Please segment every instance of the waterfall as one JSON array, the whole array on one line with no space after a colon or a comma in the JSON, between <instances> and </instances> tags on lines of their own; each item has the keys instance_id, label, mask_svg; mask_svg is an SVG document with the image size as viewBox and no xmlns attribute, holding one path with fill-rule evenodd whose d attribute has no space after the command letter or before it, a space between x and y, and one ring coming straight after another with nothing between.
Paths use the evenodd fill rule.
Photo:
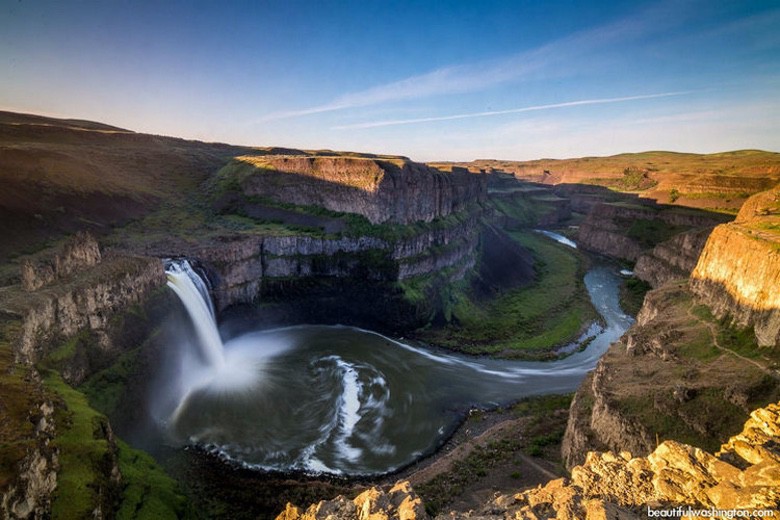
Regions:
<instances>
[{"instance_id":1,"label":"waterfall","mask_svg":"<svg viewBox=\"0 0 780 520\"><path fill-rule=\"evenodd\" d=\"M223 343L217 328L215 311L209 293L207 281L196 272L188 260L184 259L170 259L165 261L165 271L168 279L167 284L177 295L185 307L193 323L200 343L200 347L205 360L210 367L217 369L222 368L225 364Z\"/></svg>"}]
</instances>

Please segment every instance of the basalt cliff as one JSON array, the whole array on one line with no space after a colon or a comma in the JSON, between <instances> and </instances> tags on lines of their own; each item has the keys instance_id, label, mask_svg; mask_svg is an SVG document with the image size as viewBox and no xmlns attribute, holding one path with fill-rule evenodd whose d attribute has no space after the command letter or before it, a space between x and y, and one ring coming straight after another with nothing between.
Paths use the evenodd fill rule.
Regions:
<instances>
[{"instance_id":1,"label":"basalt cliff","mask_svg":"<svg viewBox=\"0 0 780 520\"><path fill-rule=\"evenodd\" d=\"M650 453L659 440L674 439L713 449L712 440L734 434L741 419L752 409L776 398L780 389L777 325L778 270L780 265L777 249L780 237L777 233L777 192L777 188L752 196L734 222L717 226L711 234L699 231L680 235L654 248L655 265L644 255L637 264L658 288L648 293L635 325L607 352L576 394L563 447L565 460L570 467L583 462L586 452L594 449L627 450L640 454ZM685 276L692 262L685 251L702 250L689 281ZM684 253L674 258L669 249L676 242ZM700 245L706 233L706 244Z\"/></svg>"},{"instance_id":2,"label":"basalt cliff","mask_svg":"<svg viewBox=\"0 0 780 520\"><path fill-rule=\"evenodd\" d=\"M753 328L759 345L771 348L780 345L780 186L755 196L746 202L733 223L717 227L708 241L691 276L691 289L699 297L708 303L716 317L729 319L739 326Z\"/></svg>"}]
</instances>

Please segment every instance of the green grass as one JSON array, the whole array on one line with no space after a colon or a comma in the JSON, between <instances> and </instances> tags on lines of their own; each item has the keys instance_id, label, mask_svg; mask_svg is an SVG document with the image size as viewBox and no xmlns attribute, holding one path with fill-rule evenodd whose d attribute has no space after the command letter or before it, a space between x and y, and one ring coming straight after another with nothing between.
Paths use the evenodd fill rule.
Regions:
<instances>
[{"instance_id":1,"label":"green grass","mask_svg":"<svg viewBox=\"0 0 780 520\"><path fill-rule=\"evenodd\" d=\"M182 518L186 508L186 500L178 491L177 484L165 474L149 456L128 446L117 439L116 445L111 445L105 433L109 424L106 417L91 407L83 393L67 385L55 371L48 370L43 373L46 389L59 397L62 401L55 405L55 418L57 435L52 443L59 449L60 471L58 475L58 485L52 505L52 518L89 518L98 503L98 490L114 496L119 505L117 518L124 519L166 518ZM121 483L111 482L110 469L115 457L122 475ZM108 504L115 502L107 498Z\"/></svg>"},{"instance_id":2,"label":"green grass","mask_svg":"<svg viewBox=\"0 0 780 520\"><path fill-rule=\"evenodd\" d=\"M55 416L57 435L53 442L59 450L60 470L58 476L58 484L52 505L52 517L57 518L90 518L98 502L97 490L108 485L108 476L101 471L111 456L109 443L100 432L105 426L107 419L90 407L85 396L67 385L56 372L49 370L44 373L45 386L50 391L60 396L63 402L55 405Z\"/></svg>"},{"instance_id":3,"label":"green grass","mask_svg":"<svg viewBox=\"0 0 780 520\"><path fill-rule=\"evenodd\" d=\"M128 379L133 373L140 349L135 349L121 355L119 359L109 367L94 374L78 389L87 396L91 406L103 414L110 415L115 411L124 392Z\"/></svg>"},{"instance_id":4,"label":"green grass","mask_svg":"<svg viewBox=\"0 0 780 520\"><path fill-rule=\"evenodd\" d=\"M187 499L180 493L177 483L162 471L152 457L141 451L130 448L127 444L120 440L118 444L119 452L119 465L125 484L121 504L116 516L117 520L154 519L166 520L192 516L187 509Z\"/></svg>"},{"instance_id":5,"label":"green grass","mask_svg":"<svg viewBox=\"0 0 780 520\"><path fill-rule=\"evenodd\" d=\"M489 203L499 212L515 220L520 225L531 226L536 225L540 217L555 210L554 206L537 198L529 197L506 199L495 197L491 198Z\"/></svg>"},{"instance_id":6,"label":"green grass","mask_svg":"<svg viewBox=\"0 0 780 520\"><path fill-rule=\"evenodd\" d=\"M710 331L704 327L700 327L695 330L687 340L679 346L676 352L679 356L690 359L695 359L699 361L710 361L724 354L714 345Z\"/></svg>"},{"instance_id":7,"label":"green grass","mask_svg":"<svg viewBox=\"0 0 780 520\"><path fill-rule=\"evenodd\" d=\"M704 449L714 453L728 437L737 433L746 419L746 413L726 399L721 388L704 388L692 399L683 403L671 402L672 397L668 395L661 395L626 398L616 402L622 412L635 418L653 435L657 435L659 441L674 440ZM693 428L688 422L696 424L697 428L706 431L706 435Z\"/></svg>"},{"instance_id":8,"label":"green grass","mask_svg":"<svg viewBox=\"0 0 780 520\"><path fill-rule=\"evenodd\" d=\"M29 368L16 363L14 359L12 343L21 330L21 322L0 320L0 489L3 489L17 477L17 465L35 444L34 424L30 416L36 405L36 399L39 393L28 377Z\"/></svg>"},{"instance_id":9,"label":"green grass","mask_svg":"<svg viewBox=\"0 0 780 520\"><path fill-rule=\"evenodd\" d=\"M649 176L650 169L645 170L633 167L626 167L623 171L623 176L619 178L604 178L596 177L584 180L584 184L591 184L604 186L617 191L634 192L647 190L656 186L658 182Z\"/></svg>"},{"instance_id":10,"label":"green grass","mask_svg":"<svg viewBox=\"0 0 780 520\"><path fill-rule=\"evenodd\" d=\"M726 316L721 319L717 319L706 305L700 304L692 307L692 313L701 320L715 325L718 344L727 349L746 358L758 360L763 359L780 365L780 350L762 347L757 343L753 329L749 327L742 327L735 324L731 321L730 317ZM706 355L707 350L699 348L700 355ZM708 334L710 344L712 344L711 334ZM687 345L689 351L695 348Z\"/></svg>"},{"instance_id":11,"label":"green grass","mask_svg":"<svg viewBox=\"0 0 780 520\"><path fill-rule=\"evenodd\" d=\"M434 343L473 354L496 353L507 355L546 351L576 338L585 323L597 318L597 314L590 304L582 278L581 260L576 252L535 233L522 231L512 233L513 238L532 251L537 261L537 278L530 286L508 291L489 303L477 302L462 288L454 292L451 312L454 323L440 330L432 330L425 333L425 339Z\"/></svg>"}]
</instances>

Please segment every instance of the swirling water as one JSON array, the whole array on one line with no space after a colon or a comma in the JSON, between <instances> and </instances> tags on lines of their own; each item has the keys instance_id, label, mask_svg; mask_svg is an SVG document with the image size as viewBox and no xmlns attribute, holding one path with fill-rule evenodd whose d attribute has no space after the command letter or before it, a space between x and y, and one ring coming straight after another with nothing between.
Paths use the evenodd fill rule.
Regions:
<instances>
[{"instance_id":1,"label":"swirling water","mask_svg":"<svg viewBox=\"0 0 780 520\"><path fill-rule=\"evenodd\" d=\"M630 326L632 319L621 311L618 302L619 277L614 267L598 263L584 276L587 290L605 325L587 333L595 337L586 349L554 362L524 362L468 357L417 347L372 332L351 327L308 325L248 333L224 342L222 366L188 360L176 407L165 426L170 437L178 442L203 446L228 459L257 469L353 475L379 474L395 470L436 449L453 430L465 410L473 406L486 407L509 402L531 395L572 392L609 346Z\"/></svg>"}]
</instances>

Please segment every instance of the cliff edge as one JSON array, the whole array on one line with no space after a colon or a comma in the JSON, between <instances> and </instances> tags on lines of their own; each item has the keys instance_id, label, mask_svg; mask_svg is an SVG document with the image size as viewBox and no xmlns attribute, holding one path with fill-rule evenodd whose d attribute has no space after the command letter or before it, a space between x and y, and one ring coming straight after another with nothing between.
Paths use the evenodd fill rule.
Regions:
<instances>
[{"instance_id":1,"label":"cliff edge","mask_svg":"<svg viewBox=\"0 0 780 520\"><path fill-rule=\"evenodd\" d=\"M736 325L753 328L758 345L776 347L780 344L780 185L773 189L753 196L747 201L734 222L716 227L706 244L691 277L691 288L695 294L708 303L717 318L729 317Z\"/></svg>"}]
</instances>

